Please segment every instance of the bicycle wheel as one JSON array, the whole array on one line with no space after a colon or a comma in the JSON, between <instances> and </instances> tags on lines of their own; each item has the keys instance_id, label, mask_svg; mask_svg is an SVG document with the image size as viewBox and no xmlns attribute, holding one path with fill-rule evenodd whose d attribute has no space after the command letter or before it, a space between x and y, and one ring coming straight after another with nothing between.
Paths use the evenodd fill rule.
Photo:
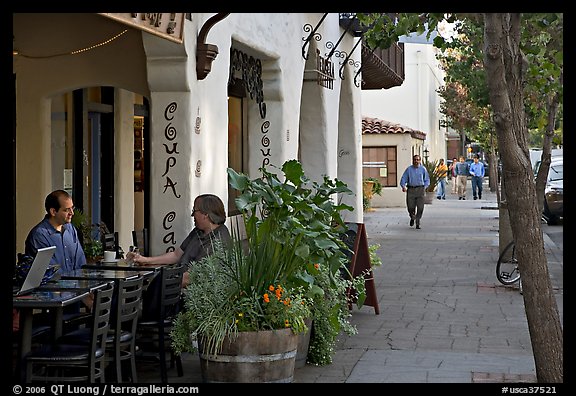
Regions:
<instances>
[{"instance_id":1,"label":"bicycle wheel","mask_svg":"<svg viewBox=\"0 0 576 396\"><path fill-rule=\"evenodd\" d=\"M499 256L496 268L496 274L497 278L501 283L505 285L509 285L519 281L520 277L520 273L518 267L518 262L515 253L515 245L512 240L506 247Z\"/></svg>"}]
</instances>

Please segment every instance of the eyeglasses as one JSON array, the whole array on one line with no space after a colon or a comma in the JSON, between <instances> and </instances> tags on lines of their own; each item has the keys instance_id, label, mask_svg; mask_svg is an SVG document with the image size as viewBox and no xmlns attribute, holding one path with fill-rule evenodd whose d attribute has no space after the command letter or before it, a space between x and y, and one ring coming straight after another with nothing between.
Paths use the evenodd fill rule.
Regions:
<instances>
[{"instance_id":1,"label":"eyeglasses","mask_svg":"<svg viewBox=\"0 0 576 396\"><path fill-rule=\"evenodd\" d=\"M68 213L74 213L75 207L72 207L68 208L62 208L62 210Z\"/></svg>"},{"instance_id":2,"label":"eyeglasses","mask_svg":"<svg viewBox=\"0 0 576 396\"><path fill-rule=\"evenodd\" d=\"M200 212L200 210L196 209L195 210L194 207L192 212L191 215L192 217L195 213L196 212Z\"/></svg>"}]
</instances>

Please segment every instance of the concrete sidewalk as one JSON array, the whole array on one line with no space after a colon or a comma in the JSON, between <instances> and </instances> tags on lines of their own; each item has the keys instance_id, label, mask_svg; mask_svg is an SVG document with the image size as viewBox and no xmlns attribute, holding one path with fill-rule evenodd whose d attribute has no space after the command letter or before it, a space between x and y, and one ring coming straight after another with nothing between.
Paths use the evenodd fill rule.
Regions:
<instances>
[{"instance_id":1,"label":"concrete sidewalk","mask_svg":"<svg viewBox=\"0 0 576 396\"><path fill-rule=\"evenodd\" d=\"M485 186L482 200L472 200L469 181L468 200L462 201L450 193L445 200L436 200L425 207L420 230L410 227L406 208L379 208L365 214L365 222L369 244L380 243L379 255L384 263L373 269L380 312L377 316L373 307L353 308L352 321L357 327L358 335L342 337L332 364L324 367L307 366L296 370L294 382L402 383L536 382L535 369L522 295L515 286L502 286L495 277L495 268L498 257L498 235L499 225L496 195ZM561 315L563 306L562 250L545 235L545 241L551 275Z\"/></svg>"},{"instance_id":2,"label":"concrete sidewalk","mask_svg":"<svg viewBox=\"0 0 576 396\"><path fill-rule=\"evenodd\" d=\"M498 215L496 196L485 186L482 200L472 200L470 187L467 200L459 201L456 195L449 194L446 200L436 200L425 207L420 230L410 227L406 208L380 208L365 214L365 222L369 244L380 243L379 254L384 264L373 269L380 314L376 315L373 307L353 308L351 321L358 328L358 335L340 337L332 364L324 366L307 365L295 370L294 383L424 383L535 382L535 369L522 296L516 286L502 286L495 277L495 268L498 256ZM562 245L555 244L545 233L545 245L552 279L561 315L563 310ZM169 371L170 383L201 383L198 355L183 354L184 377L177 377L175 368ZM146 368L139 366L140 382L158 382L158 367Z\"/></svg>"}]
</instances>

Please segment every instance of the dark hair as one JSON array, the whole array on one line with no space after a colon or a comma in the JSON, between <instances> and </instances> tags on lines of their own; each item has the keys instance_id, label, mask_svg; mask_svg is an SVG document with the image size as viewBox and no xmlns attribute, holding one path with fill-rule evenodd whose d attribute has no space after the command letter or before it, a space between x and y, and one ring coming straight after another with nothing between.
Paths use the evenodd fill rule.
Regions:
<instances>
[{"instance_id":1,"label":"dark hair","mask_svg":"<svg viewBox=\"0 0 576 396\"><path fill-rule=\"evenodd\" d=\"M212 223L217 224L223 224L226 220L226 214L223 202L221 200L218 196L211 194L203 194L198 196L195 201L195 209L207 215Z\"/></svg>"},{"instance_id":2,"label":"dark hair","mask_svg":"<svg viewBox=\"0 0 576 396\"><path fill-rule=\"evenodd\" d=\"M478 154L477 153L474 157L474 158L479 159L480 158Z\"/></svg>"},{"instance_id":3,"label":"dark hair","mask_svg":"<svg viewBox=\"0 0 576 396\"><path fill-rule=\"evenodd\" d=\"M45 209L48 215L49 213L50 215L50 209L54 209L59 212L60 206L60 197L65 197L63 198L67 199L71 198L70 194L67 192L63 190L56 190L47 195L47 196L45 200Z\"/></svg>"}]
</instances>

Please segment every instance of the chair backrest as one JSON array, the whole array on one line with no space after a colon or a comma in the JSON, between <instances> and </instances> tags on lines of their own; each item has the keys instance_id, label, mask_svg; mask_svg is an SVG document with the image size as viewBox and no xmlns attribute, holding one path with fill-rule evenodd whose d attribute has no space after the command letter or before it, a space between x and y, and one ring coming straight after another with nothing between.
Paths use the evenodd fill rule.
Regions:
<instances>
[{"instance_id":1,"label":"chair backrest","mask_svg":"<svg viewBox=\"0 0 576 396\"><path fill-rule=\"evenodd\" d=\"M110 325L111 312L114 289L114 283L109 283L104 289L98 289L94 291L94 300L92 310L93 321L91 331L91 352L90 356L92 372L94 372L96 362L99 361L100 365L99 370L102 375L103 369L103 364L106 339Z\"/></svg>"},{"instance_id":2,"label":"chair backrest","mask_svg":"<svg viewBox=\"0 0 576 396\"><path fill-rule=\"evenodd\" d=\"M160 320L166 320L176 315L180 309L180 302L182 283L182 278L186 268L182 265L171 265L161 267L161 297L159 315L160 313Z\"/></svg>"},{"instance_id":3,"label":"chair backrest","mask_svg":"<svg viewBox=\"0 0 576 396\"><path fill-rule=\"evenodd\" d=\"M143 228L143 229L139 231L133 230L132 232L133 246L138 247L141 254L145 256L149 256L149 233L147 228Z\"/></svg>"},{"instance_id":4,"label":"chair backrest","mask_svg":"<svg viewBox=\"0 0 576 396\"><path fill-rule=\"evenodd\" d=\"M141 300L143 289L143 283L144 277L140 275L138 277L131 279L120 279L118 285L118 291L117 306L112 308L115 315L115 317L113 321L116 334L119 335L122 329L126 330L134 334L136 330L137 323L140 310Z\"/></svg>"}]
</instances>

